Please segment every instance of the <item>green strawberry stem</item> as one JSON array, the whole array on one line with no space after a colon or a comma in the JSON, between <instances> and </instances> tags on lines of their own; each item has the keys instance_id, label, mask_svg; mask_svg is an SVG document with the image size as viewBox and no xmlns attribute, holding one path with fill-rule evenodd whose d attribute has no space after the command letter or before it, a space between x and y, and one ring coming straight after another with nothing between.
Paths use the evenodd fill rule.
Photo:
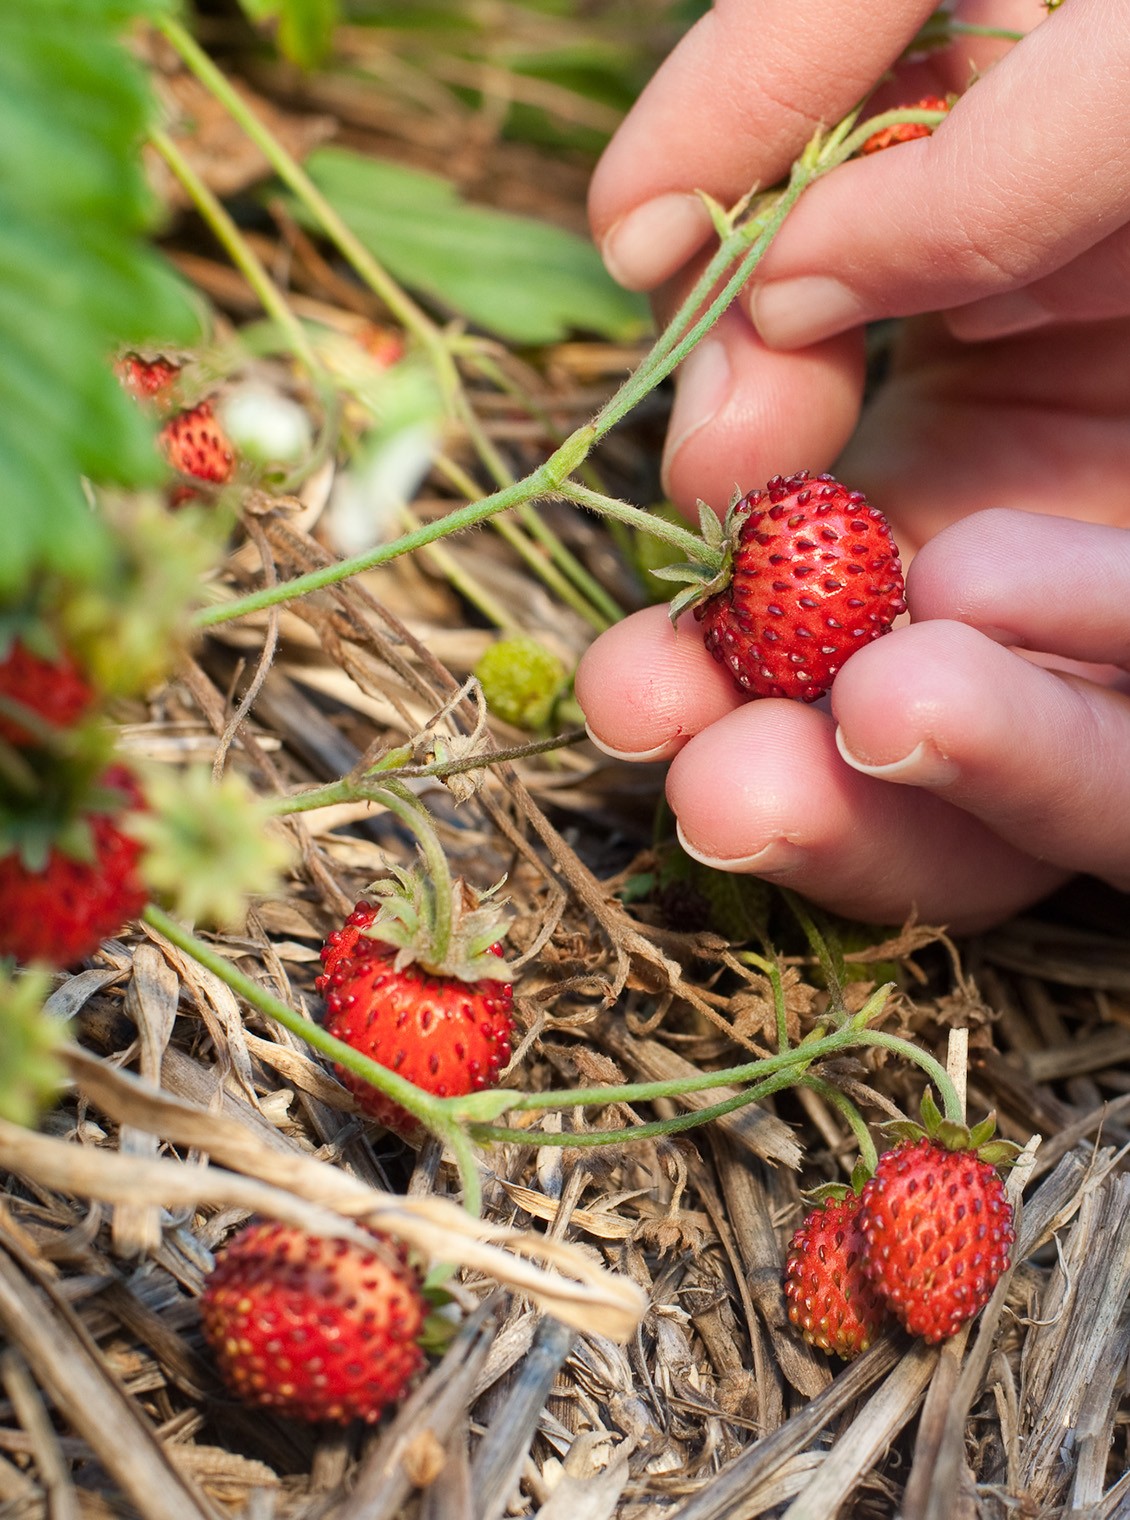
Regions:
<instances>
[{"instance_id":1,"label":"green strawberry stem","mask_svg":"<svg viewBox=\"0 0 1130 1520\"><path fill-rule=\"evenodd\" d=\"M789 1071L776 1074L723 1101L669 1119L652 1121L617 1129L585 1131L536 1131L473 1123L468 1125L470 1136L480 1143L507 1143L568 1148L594 1148L611 1145L622 1145L684 1132L707 1123L796 1084L796 1075Z\"/></svg>"},{"instance_id":2,"label":"green strawberry stem","mask_svg":"<svg viewBox=\"0 0 1130 1520\"><path fill-rule=\"evenodd\" d=\"M439 966L443 965L450 947L453 922L453 887L447 858L431 818L412 793L402 782L389 779L382 788L375 791L370 799L383 805L413 831L423 854L431 893L432 912L429 959Z\"/></svg>"},{"instance_id":3,"label":"green strawberry stem","mask_svg":"<svg viewBox=\"0 0 1130 1520\"><path fill-rule=\"evenodd\" d=\"M870 1129L856 1105L841 1089L819 1077L809 1075L802 1078L798 1085L806 1086L839 1112L851 1129L857 1143L861 1161L868 1175L872 1175L878 1163L878 1153Z\"/></svg>"},{"instance_id":4,"label":"green strawberry stem","mask_svg":"<svg viewBox=\"0 0 1130 1520\"><path fill-rule=\"evenodd\" d=\"M238 996L332 1061L362 1077L418 1119L420 1123L450 1147L460 1173L466 1210L477 1216L481 1211L481 1183L469 1139L443 1100L439 1100L327 1033L323 1028L300 1015L238 969L228 959L195 936L157 906L149 904L142 915L145 922L229 986Z\"/></svg>"},{"instance_id":5,"label":"green strawberry stem","mask_svg":"<svg viewBox=\"0 0 1130 1520\"><path fill-rule=\"evenodd\" d=\"M157 19L156 24L182 60L259 149L282 182L312 214L360 279L377 295L395 319L425 350L434 369L447 411L463 426L477 455L500 489L514 482L506 464L482 426L464 390L448 333L436 325L376 260L297 161L287 151L180 21L170 16ZM582 594L591 578L572 552L534 513L527 500L515 504L527 530L547 551L551 560L528 561L540 576L556 565ZM250 281L266 310L274 313L274 306L264 299L267 285L251 276L249 261L256 258L221 207L218 219L203 212L231 256ZM295 350L305 359L309 348L302 334L303 347ZM583 614L591 620L593 607ZM611 621L620 619L617 608ZM511 526L511 537L520 532Z\"/></svg>"},{"instance_id":6,"label":"green strawberry stem","mask_svg":"<svg viewBox=\"0 0 1130 1520\"><path fill-rule=\"evenodd\" d=\"M201 217L252 289L263 308L283 332L294 353L313 374L321 374L322 366L301 324L287 303L280 290L225 208L170 137L161 129L153 127L149 135L152 146L159 153L194 204Z\"/></svg>"},{"instance_id":7,"label":"green strawberry stem","mask_svg":"<svg viewBox=\"0 0 1130 1520\"><path fill-rule=\"evenodd\" d=\"M779 966L774 962L752 951L738 952L736 958L742 963L755 967L769 980L773 996L778 1052L786 1052L790 1047L787 1023L787 1011L783 982Z\"/></svg>"},{"instance_id":8,"label":"green strawberry stem","mask_svg":"<svg viewBox=\"0 0 1130 1520\"><path fill-rule=\"evenodd\" d=\"M597 443L675 368L722 314L761 259L806 187L850 157L876 129L903 121L938 122L945 113L908 109L883 113L855 128L855 111L829 133L817 134L793 167L788 184L769 206L725 236L702 278L643 361L589 423L573 432L537 470L396 540L281 584L197 611L192 623L198 628L214 626L318 591L420 549L440 538L489 521L500 514L551 496L579 500L578 493L590 491L570 480ZM580 503L671 543L670 525L645 512L592 491ZM291 188L304 181L320 216L324 206L333 219L322 223L328 231L339 227L350 241L338 245L348 258L356 240L293 161L283 155L290 167L284 178ZM697 536L688 533L677 546L700 563L712 554ZM733 272L700 315L708 272L714 280L726 268ZM184 32L176 22L159 23L167 35ZM270 155L277 170L280 148ZM450 352L444 350L447 363L453 367ZM197 64L181 50L191 68Z\"/></svg>"},{"instance_id":9,"label":"green strawberry stem","mask_svg":"<svg viewBox=\"0 0 1130 1520\"><path fill-rule=\"evenodd\" d=\"M284 796L264 799L264 808L279 817L314 811L320 808L361 801L381 801L384 784L391 779L403 780L444 777L488 768L493 765L527 758L584 742L588 735L581 726L574 730L526 743L421 765L412 763L412 751L404 745L392 750L359 778L350 776ZM580 721L583 716L570 699L564 699L557 710Z\"/></svg>"},{"instance_id":10,"label":"green strawberry stem","mask_svg":"<svg viewBox=\"0 0 1130 1520\"><path fill-rule=\"evenodd\" d=\"M745 1085L799 1067L802 1073L815 1062L864 1045L887 1049L921 1067L941 1094L946 1117L958 1120L961 1110L960 1098L943 1066L932 1055L899 1036L862 1026L863 1015L876 1016L895 987L889 983L879 988L851 1023L828 1033L823 1033L777 1055L691 1077L596 1088L562 1090L523 1094L495 1090L443 1100L458 1119L474 1125L487 1124L505 1112L562 1110L574 1107L597 1107L615 1103L650 1102L722 1086ZM516 1131L524 1144L557 1144L548 1132ZM700 1123L703 1110L694 1117Z\"/></svg>"},{"instance_id":11,"label":"green strawberry stem","mask_svg":"<svg viewBox=\"0 0 1130 1520\"><path fill-rule=\"evenodd\" d=\"M782 888L782 895L802 930L823 974L833 1005L831 1013L838 1023L846 1016L843 1005L843 966L840 957L834 954L826 936L821 933L803 900L798 895L786 888Z\"/></svg>"},{"instance_id":12,"label":"green strawberry stem","mask_svg":"<svg viewBox=\"0 0 1130 1520\"><path fill-rule=\"evenodd\" d=\"M813 1083L807 1069L815 1062L850 1049L868 1045L887 1049L922 1067L941 1096L946 1117L961 1123L962 1102L945 1068L932 1056L901 1037L865 1027L867 1020L880 1014L895 984L881 985L848 1025L770 1057L690 1078L525 1094L499 1089L439 1100L353 1049L287 1006L159 908L151 903L142 915L145 922L204 966L247 1002L333 1062L357 1074L412 1114L421 1124L450 1147L460 1173L466 1208L477 1213L481 1205L481 1187L471 1141L501 1141L527 1146L595 1146L627 1143L694 1128L801 1081ZM726 1085L742 1085L743 1091L726 1100L691 1113L622 1130L569 1134L558 1131L506 1129L490 1122L508 1111L542 1112L671 1098ZM866 1154L865 1143L847 1107L839 1107L860 1139L861 1153Z\"/></svg>"}]
</instances>

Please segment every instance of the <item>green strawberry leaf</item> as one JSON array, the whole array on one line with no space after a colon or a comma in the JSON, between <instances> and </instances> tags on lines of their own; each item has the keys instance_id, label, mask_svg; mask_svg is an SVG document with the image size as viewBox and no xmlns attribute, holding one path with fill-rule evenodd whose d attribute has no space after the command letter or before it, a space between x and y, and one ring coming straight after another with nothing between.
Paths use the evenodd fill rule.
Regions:
<instances>
[{"instance_id":1,"label":"green strawberry leaf","mask_svg":"<svg viewBox=\"0 0 1130 1520\"><path fill-rule=\"evenodd\" d=\"M546 223L464 202L452 184L437 176L336 148L323 148L305 165L315 182L361 240L397 280L439 307L511 342L530 346L560 341L574 330L622 340L637 337L647 330L650 318L643 298L620 289L607 274L594 247L587 240ZM293 213L308 226L314 225L311 215L295 204Z\"/></svg>"},{"instance_id":2,"label":"green strawberry leaf","mask_svg":"<svg viewBox=\"0 0 1130 1520\"><path fill-rule=\"evenodd\" d=\"M0 478L4 483L0 519L5 549L0 558L0 596L9 599L46 569L92 583L107 570L113 538L89 505L81 476L134 487L164 478L149 421L122 391L111 370L114 349L156 337L187 343L199 330L187 291L146 241L156 211L139 158L152 104L146 78L122 38L132 20L162 8L158 0L38 0L34 5L0 7Z\"/></svg>"}]
</instances>

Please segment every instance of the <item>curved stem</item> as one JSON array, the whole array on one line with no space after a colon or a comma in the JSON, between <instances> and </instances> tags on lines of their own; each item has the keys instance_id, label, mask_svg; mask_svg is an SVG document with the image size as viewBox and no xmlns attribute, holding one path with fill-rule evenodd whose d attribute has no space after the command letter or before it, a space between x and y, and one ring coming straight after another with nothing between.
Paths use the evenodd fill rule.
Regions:
<instances>
[{"instance_id":1,"label":"curved stem","mask_svg":"<svg viewBox=\"0 0 1130 1520\"><path fill-rule=\"evenodd\" d=\"M872 1175L878 1163L878 1153L870 1130L855 1103L839 1088L819 1077L807 1075L801 1077L799 1083L816 1093L837 1110L846 1121L854 1134L859 1149L860 1159Z\"/></svg>"},{"instance_id":2,"label":"curved stem","mask_svg":"<svg viewBox=\"0 0 1130 1520\"><path fill-rule=\"evenodd\" d=\"M665 1120L658 1120L620 1129L579 1132L524 1130L481 1124L468 1125L469 1133L478 1141L567 1148L597 1148L601 1146L629 1144L662 1136L685 1132L731 1113L793 1084L796 1078L790 1072L780 1074L717 1103Z\"/></svg>"},{"instance_id":3,"label":"curved stem","mask_svg":"<svg viewBox=\"0 0 1130 1520\"><path fill-rule=\"evenodd\" d=\"M721 552L711 549L700 536L677 524L658 517L643 509L603 494L572 480L561 483L556 494L590 510L605 518L624 523L641 531L686 555L689 560L713 571L720 567L722 558Z\"/></svg>"},{"instance_id":4,"label":"curved stem","mask_svg":"<svg viewBox=\"0 0 1130 1520\"><path fill-rule=\"evenodd\" d=\"M403 783L390 778L372 794L372 800L382 803L412 830L424 855L434 908L429 958L442 967L450 947L453 922L453 889L448 862L431 817Z\"/></svg>"},{"instance_id":5,"label":"curved stem","mask_svg":"<svg viewBox=\"0 0 1130 1520\"><path fill-rule=\"evenodd\" d=\"M284 332L293 352L313 374L321 375L324 371L304 329L259 258L254 252L225 208L170 137L162 129L154 128L150 132L150 141L189 196L203 220L251 287L263 308Z\"/></svg>"}]
</instances>

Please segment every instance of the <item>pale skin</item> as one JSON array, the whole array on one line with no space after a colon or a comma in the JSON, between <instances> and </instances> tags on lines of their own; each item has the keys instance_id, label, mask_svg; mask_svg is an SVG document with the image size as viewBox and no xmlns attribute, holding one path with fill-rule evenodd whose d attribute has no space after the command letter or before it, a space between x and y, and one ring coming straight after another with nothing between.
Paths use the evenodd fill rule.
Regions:
<instances>
[{"instance_id":1,"label":"pale skin","mask_svg":"<svg viewBox=\"0 0 1130 1520\"><path fill-rule=\"evenodd\" d=\"M936 0L720 0L663 65L605 154L591 185L591 225L612 272L669 312L710 240L696 188L730 205L753 184L776 183L819 123L835 122L873 89L879 107L966 90L935 136L847 163L808 190L741 298L680 371L664 461L666 488L689 515L698 497L723 512L733 494L802 468L831 471L889 515L907 561L910 618L848 660L823 704L745 699L705 650L691 618L673 630L662 606L635 614L595 641L575 683L594 741L618 757L670 761L666 788L685 848L708 864L777 881L854 918L890 923L912 916L965 933L1001 921L1081 871L1130 890L1130 243L1130 29L1122 0L1068 0L1048 17L1039 0L976 0L956 7L962 20L1028 32L1018 45L965 38L951 51L885 76ZM863 323L904 316L893 371L862 413Z\"/></svg>"}]
</instances>

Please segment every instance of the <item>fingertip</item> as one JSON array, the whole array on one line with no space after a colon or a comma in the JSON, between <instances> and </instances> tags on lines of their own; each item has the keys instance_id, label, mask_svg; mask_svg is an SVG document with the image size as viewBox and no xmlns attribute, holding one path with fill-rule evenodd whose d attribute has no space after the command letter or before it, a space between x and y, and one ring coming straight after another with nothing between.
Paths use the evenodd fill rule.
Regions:
<instances>
[{"instance_id":1,"label":"fingertip","mask_svg":"<svg viewBox=\"0 0 1130 1520\"><path fill-rule=\"evenodd\" d=\"M692 615L672 624L665 605L636 612L601 635L583 655L575 677L575 692L591 735L604 752L623 759L647 760L664 758L676 752L689 737L712 723L744 701L730 677L707 651Z\"/></svg>"},{"instance_id":2,"label":"fingertip","mask_svg":"<svg viewBox=\"0 0 1130 1520\"><path fill-rule=\"evenodd\" d=\"M742 310L732 307L679 370L662 465L664 488L679 506L689 512L700 497L722 509L735 492L757 488L774 475L805 469L819 472L830 467L851 436L858 419L864 384L863 333L851 332L805 350L774 354L761 343Z\"/></svg>"}]
</instances>

